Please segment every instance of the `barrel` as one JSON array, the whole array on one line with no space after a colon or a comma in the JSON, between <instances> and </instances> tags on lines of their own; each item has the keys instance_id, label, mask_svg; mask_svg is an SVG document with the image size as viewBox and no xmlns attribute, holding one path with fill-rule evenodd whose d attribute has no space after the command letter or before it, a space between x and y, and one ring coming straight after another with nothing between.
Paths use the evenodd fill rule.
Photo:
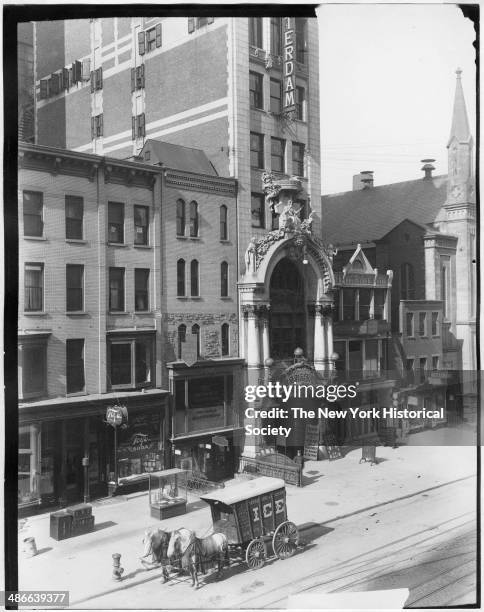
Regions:
<instances>
[{"instance_id":1,"label":"barrel","mask_svg":"<svg viewBox=\"0 0 484 612\"><path fill-rule=\"evenodd\" d=\"M37 551L38 552L36 547L35 538L31 537L30 537L23 539L23 552L25 557L29 558L37 555Z\"/></svg>"}]
</instances>

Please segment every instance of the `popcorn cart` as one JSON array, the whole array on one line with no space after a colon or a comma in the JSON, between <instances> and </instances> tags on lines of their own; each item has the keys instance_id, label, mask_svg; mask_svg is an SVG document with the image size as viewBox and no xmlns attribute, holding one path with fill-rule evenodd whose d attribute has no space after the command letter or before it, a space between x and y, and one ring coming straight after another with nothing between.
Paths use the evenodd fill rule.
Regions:
<instances>
[{"instance_id":1,"label":"popcorn cart","mask_svg":"<svg viewBox=\"0 0 484 612\"><path fill-rule=\"evenodd\" d=\"M153 472L149 473L149 501L151 516L160 520L180 515L186 513L187 499L187 471L179 468L174 468L161 471ZM180 489L185 492L180 493Z\"/></svg>"}]
</instances>

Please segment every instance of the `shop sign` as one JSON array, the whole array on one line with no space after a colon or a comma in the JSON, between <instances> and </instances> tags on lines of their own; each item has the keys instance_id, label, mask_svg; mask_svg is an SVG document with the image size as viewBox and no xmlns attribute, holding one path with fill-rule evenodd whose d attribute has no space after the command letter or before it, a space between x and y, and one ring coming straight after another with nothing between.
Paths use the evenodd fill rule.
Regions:
<instances>
[{"instance_id":1,"label":"shop sign","mask_svg":"<svg viewBox=\"0 0 484 612\"><path fill-rule=\"evenodd\" d=\"M296 107L295 94L295 40L294 17L285 17L284 22L283 43L284 41L283 58L283 109L286 113L294 111Z\"/></svg>"},{"instance_id":2,"label":"shop sign","mask_svg":"<svg viewBox=\"0 0 484 612\"><path fill-rule=\"evenodd\" d=\"M409 395L407 399L407 405L418 406L419 404L418 397Z\"/></svg>"},{"instance_id":3,"label":"shop sign","mask_svg":"<svg viewBox=\"0 0 484 612\"><path fill-rule=\"evenodd\" d=\"M116 406L112 407L108 407L106 413L106 419L107 423L115 427L119 426L127 421L127 411L126 407Z\"/></svg>"}]
</instances>

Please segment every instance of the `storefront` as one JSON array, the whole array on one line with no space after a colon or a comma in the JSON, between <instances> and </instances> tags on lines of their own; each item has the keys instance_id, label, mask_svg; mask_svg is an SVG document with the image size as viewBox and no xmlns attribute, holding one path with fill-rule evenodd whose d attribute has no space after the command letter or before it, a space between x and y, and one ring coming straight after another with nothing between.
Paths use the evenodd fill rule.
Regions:
<instances>
[{"instance_id":1,"label":"storefront","mask_svg":"<svg viewBox=\"0 0 484 612\"><path fill-rule=\"evenodd\" d=\"M167 392L153 389L143 392L67 398L19 405L19 422L18 504L20 514L31 514L48 507L63 506L117 492L124 487L136 485L147 488L147 474L152 471L163 469L170 457L164 442L166 438ZM125 406L128 419L115 430L106 420L107 409L117 405ZM115 482L116 467L118 483Z\"/></svg>"},{"instance_id":2,"label":"storefront","mask_svg":"<svg viewBox=\"0 0 484 612\"><path fill-rule=\"evenodd\" d=\"M218 481L232 477L237 468L237 461L240 454L241 443L242 421L240 413L240 399L242 395L242 359L226 359L207 362L198 362L189 368L185 363L175 362L168 365L170 374L170 388L173 395L172 428L172 460L175 467L187 470L194 476L213 481Z\"/></svg>"}]
</instances>

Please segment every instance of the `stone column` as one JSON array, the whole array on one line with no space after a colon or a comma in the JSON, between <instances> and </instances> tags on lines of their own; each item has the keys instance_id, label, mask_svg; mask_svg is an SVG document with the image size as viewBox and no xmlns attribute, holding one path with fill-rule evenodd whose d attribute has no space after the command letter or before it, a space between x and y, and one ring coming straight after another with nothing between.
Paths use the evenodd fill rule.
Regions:
<instances>
[{"instance_id":1,"label":"stone column","mask_svg":"<svg viewBox=\"0 0 484 612\"><path fill-rule=\"evenodd\" d=\"M245 305L244 309L247 314L247 364L249 368L256 368L260 367L260 353L259 328L259 321L258 310L255 305Z\"/></svg>"},{"instance_id":2,"label":"stone column","mask_svg":"<svg viewBox=\"0 0 484 612\"><path fill-rule=\"evenodd\" d=\"M259 318L260 324L262 328L262 356L261 360L263 365L265 365L265 361L270 357L269 327L269 305L263 305L259 307Z\"/></svg>"},{"instance_id":3,"label":"stone column","mask_svg":"<svg viewBox=\"0 0 484 612\"><path fill-rule=\"evenodd\" d=\"M331 306L327 306L324 310L326 316L324 317L326 330L327 348L327 357L330 371L335 370L335 364L332 356L334 352L333 339L333 322L331 312Z\"/></svg>"},{"instance_id":4,"label":"stone column","mask_svg":"<svg viewBox=\"0 0 484 612\"><path fill-rule=\"evenodd\" d=\"M322 312L322 306L319 304L315 304L314 307L314 366L316 370L323 370L326 359L327 359L326 342Z\"/></svg>"}]
</instances>

